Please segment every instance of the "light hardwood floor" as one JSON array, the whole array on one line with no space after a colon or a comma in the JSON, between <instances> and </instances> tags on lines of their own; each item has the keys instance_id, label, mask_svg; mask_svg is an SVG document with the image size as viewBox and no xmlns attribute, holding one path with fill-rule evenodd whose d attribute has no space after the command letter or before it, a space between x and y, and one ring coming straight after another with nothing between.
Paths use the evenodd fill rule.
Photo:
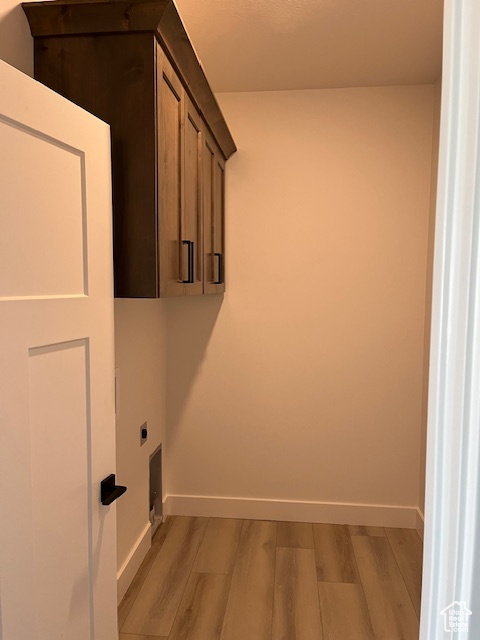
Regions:
<instances>
[{"instance_id":1,"label":"light hardwood floor","mask_svg":"<svg viewBox=\"0 0 480 640\"><path fill-rule=\"evenodd\" d=\"M422 544L416 531L390 528L187 517L169 517L158 531L149 552L119 607L120 640L418 640L422 562Z\"/></svg>"}]
</instances>

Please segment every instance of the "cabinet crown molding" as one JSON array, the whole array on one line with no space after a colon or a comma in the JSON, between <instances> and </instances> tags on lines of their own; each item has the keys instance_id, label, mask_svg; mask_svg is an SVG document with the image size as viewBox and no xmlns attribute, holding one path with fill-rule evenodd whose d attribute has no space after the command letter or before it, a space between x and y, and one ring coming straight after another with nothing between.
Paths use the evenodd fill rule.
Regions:
<instances>
[{"instance_id":1,"label":"cabinet crown molding","mask_svg":"<svg viewBox=\"0 0 480 640\"><path fill-rule=\"evenodd\" d=\"M135 31L161 31L162 17L169 6L175 10L172 0L50 0L41 2L27 2L22 5L28 17L33 37L60 35L76 35L96 33L113 33Z\"/></svg>"},{"instance_id":2,"label":"cabinet crown molding","mask_svg":"<svg viewBox=\"0 0 480 640\"><path fill-rule=\"evenodd\" d=\"M226 160L236 151L236 146L216 100L175 6L173 0L50 0L42 2L29 2L21 4L28 18L32 36L37 39L55 36L77 36L89 34L125 34L139 32L151 32L156 38L178 74L184 79L188 93L199 111L207 123Z\"/></svg>"}]
</instances>

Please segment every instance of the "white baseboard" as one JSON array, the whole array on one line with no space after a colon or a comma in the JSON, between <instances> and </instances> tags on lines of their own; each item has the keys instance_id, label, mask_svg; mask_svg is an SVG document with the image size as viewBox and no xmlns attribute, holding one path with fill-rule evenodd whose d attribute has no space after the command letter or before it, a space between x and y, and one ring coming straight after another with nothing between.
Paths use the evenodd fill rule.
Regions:
<instances>
[{"instance_id":1,"label":"white baseboard","mask_svg":"<svg viewBox=\"0 0 480 640\"><path fill-rule=\"evenodd\" d=\"M164 514L169 515L179 515L285 521L339 524L353 524L367 526L397 527L415 529L417 521L417 508L404 506L316 502L224 497L213 497L182 495L167 495L164 505Z\"/></svg>"},{"instance_id":2,"label":"white baseboard","mask_svg":"<svg viewBox=\"0 0 480 640\"><path fill-rule=\"evenodd\" d=\"M125 561L117 573L117 602L120 603L127 590L151 546L151 525L149 521L133 546Z\"/></svg>"},{"instance_id":3,"label":"white baseboard","mask_svg":"<svg viewBox=\"0 0 480 640\"><path fill-rule=\"evenodd\" d=\"M416 513L416 525L415 527L422 541L424 540L424 515L418 507L417 506Z\"/></svg>"}]
</instances>

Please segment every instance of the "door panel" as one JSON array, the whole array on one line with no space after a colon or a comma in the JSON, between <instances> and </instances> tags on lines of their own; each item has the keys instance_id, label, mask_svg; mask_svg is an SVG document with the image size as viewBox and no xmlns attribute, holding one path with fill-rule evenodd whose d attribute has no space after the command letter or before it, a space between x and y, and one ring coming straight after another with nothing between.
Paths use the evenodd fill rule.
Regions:
<instances>
[{"instance_id":1,"label":"door panel","mask_svg":"<svg viewBox=\"0 0 480 640\"><path fill-rule=\"evenodd\" d=\"M2 271L0 278L0 470L0 521L1 637L10 640L116 640L116 572L115 505L103 508L99 499L101 480L115 470L112 238L111 212L110 137L107 125L0 61L0 191Z\"/></svg>"},{"instance_id":2,"label":"door panel","mask_svg":"<svg viewBox=\"0 0 480 640\"><path fill-rule=\"evenodd\" d=\"M157 46L157 75L158 161L158 203L159 231L158 242L160 257L160 297L183 295L181 253L181 173L180 169L182 160L181 139L182 113L182 87L180 81L158 45Z\"/></svg>"},{"instance_id":3,"label":"door panel","mask_svg":"<svg viewBox=\"0 0 480 640\"><path fill-rule=\"evenodd\" d=\"M87 376L89 372L87 339L29 349L29 410L30 416L32 507L32 529L44 533L34 538L31 577L37 595L35 605L35 630L38 637L60 638L67 627L72 637L90 637L93 618L93 586L94 578L89 527L89 512L90 478L87 470L91 467L90 404L87 389ZM44 590L45 576L49 576L51 588ZM57 519L58 504L62 505L62 520ZM64 588L73 583L73 589Z\"/></svg>"},{"instance_id":4,"label":"door panel","mask_svg":"<svg viewBox=\"0 0 480 640\"><path fill-rule=\"evenodd\" d=\"M224 236L225 218L225 163L218 148L210 136L206 134L204 145L204 159L203 166L204 174L203 178L204 228L205 279L204 288L204 293L221 293L225 291L225 240Z\"/></svg>"},{"instance_id":5,"label":"door panel","mask_svg":"<svg viewBox=\"0 0 480 640\"><path fill-rule=\"evenodd\" d=\"M83 154L59 141L32 131L13 121L0 121L0 137L8 159L2 166L2 199L5 213L0 218L0 297L24 297L49 295L82 294L86 292L84 225L84 163ZM36 201L32 204L41 215L31 215L31 211L19 206L19 196L27 183ZM51 187L59 182L65 187L59 190ZM45 171L38 171L38 166L43 166Z\"/></svg>"},{"instance_id":6,"label":"door panel","mask_svg":"<svg viewBox=\"0 0 480 640\"><path fill-rule=\"evenodd\" d=\"M184 157L182 189L182 243L193 242L193 262L194 266L193 273L193 282L185 285L185 295L199 294L203 292L202 228L201 175L202 141L201 133L203 124L201 119L187 95L184 93L184 125L182 129L184 138L183 146L184 150ZM184 248L183 257L183 280L188 280L188 257ZM191 245L183 244L188 249Z\"/></svg>"},{"instance_id":7,"label":"door panel","mask_svg":"<svg viewBox=\"0 0 480 640\"><path fill-rule=\"evenodd\" d=\"M213 231L214 243L214 255L216 258L215 263L214 276L216 284L216 292L219 293L225 291L225 241L224 237L225 231L225 164L218 151L215 157L214 176L214 205L213 209L214 213Z\"/></svg>"},{"instance_id":8,"label":"door panel","mask_svg":"<svg viewBox=\"0 0 480 640\"><path fill-rule=\"evenodd\" d=\"M215 261L213 246L214 248L214 185L215 163L215 152L210 138L206 136L204 146L203 171L203 201L204 223L204 292L208 293L212 292L214 278Z\"/></svg>"}]
</instances>

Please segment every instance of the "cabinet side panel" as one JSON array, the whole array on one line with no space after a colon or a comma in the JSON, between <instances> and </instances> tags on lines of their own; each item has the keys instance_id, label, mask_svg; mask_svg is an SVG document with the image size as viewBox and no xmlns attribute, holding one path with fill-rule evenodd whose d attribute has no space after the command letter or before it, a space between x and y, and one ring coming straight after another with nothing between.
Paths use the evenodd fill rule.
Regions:
<instances>
[{"instance_id":1,"label":"cabinet side panel","mask_svg":"<svg viewBox=\"0 0 480 640\"><path fill-rule=\"evenodd\" d=\"M35 78L111 125L114 219L115 295L119 297L157 297L158 291L156 196L156 173L154 36L147 33L37 38L35 42Z\"/></svg>"}]
</instances>

